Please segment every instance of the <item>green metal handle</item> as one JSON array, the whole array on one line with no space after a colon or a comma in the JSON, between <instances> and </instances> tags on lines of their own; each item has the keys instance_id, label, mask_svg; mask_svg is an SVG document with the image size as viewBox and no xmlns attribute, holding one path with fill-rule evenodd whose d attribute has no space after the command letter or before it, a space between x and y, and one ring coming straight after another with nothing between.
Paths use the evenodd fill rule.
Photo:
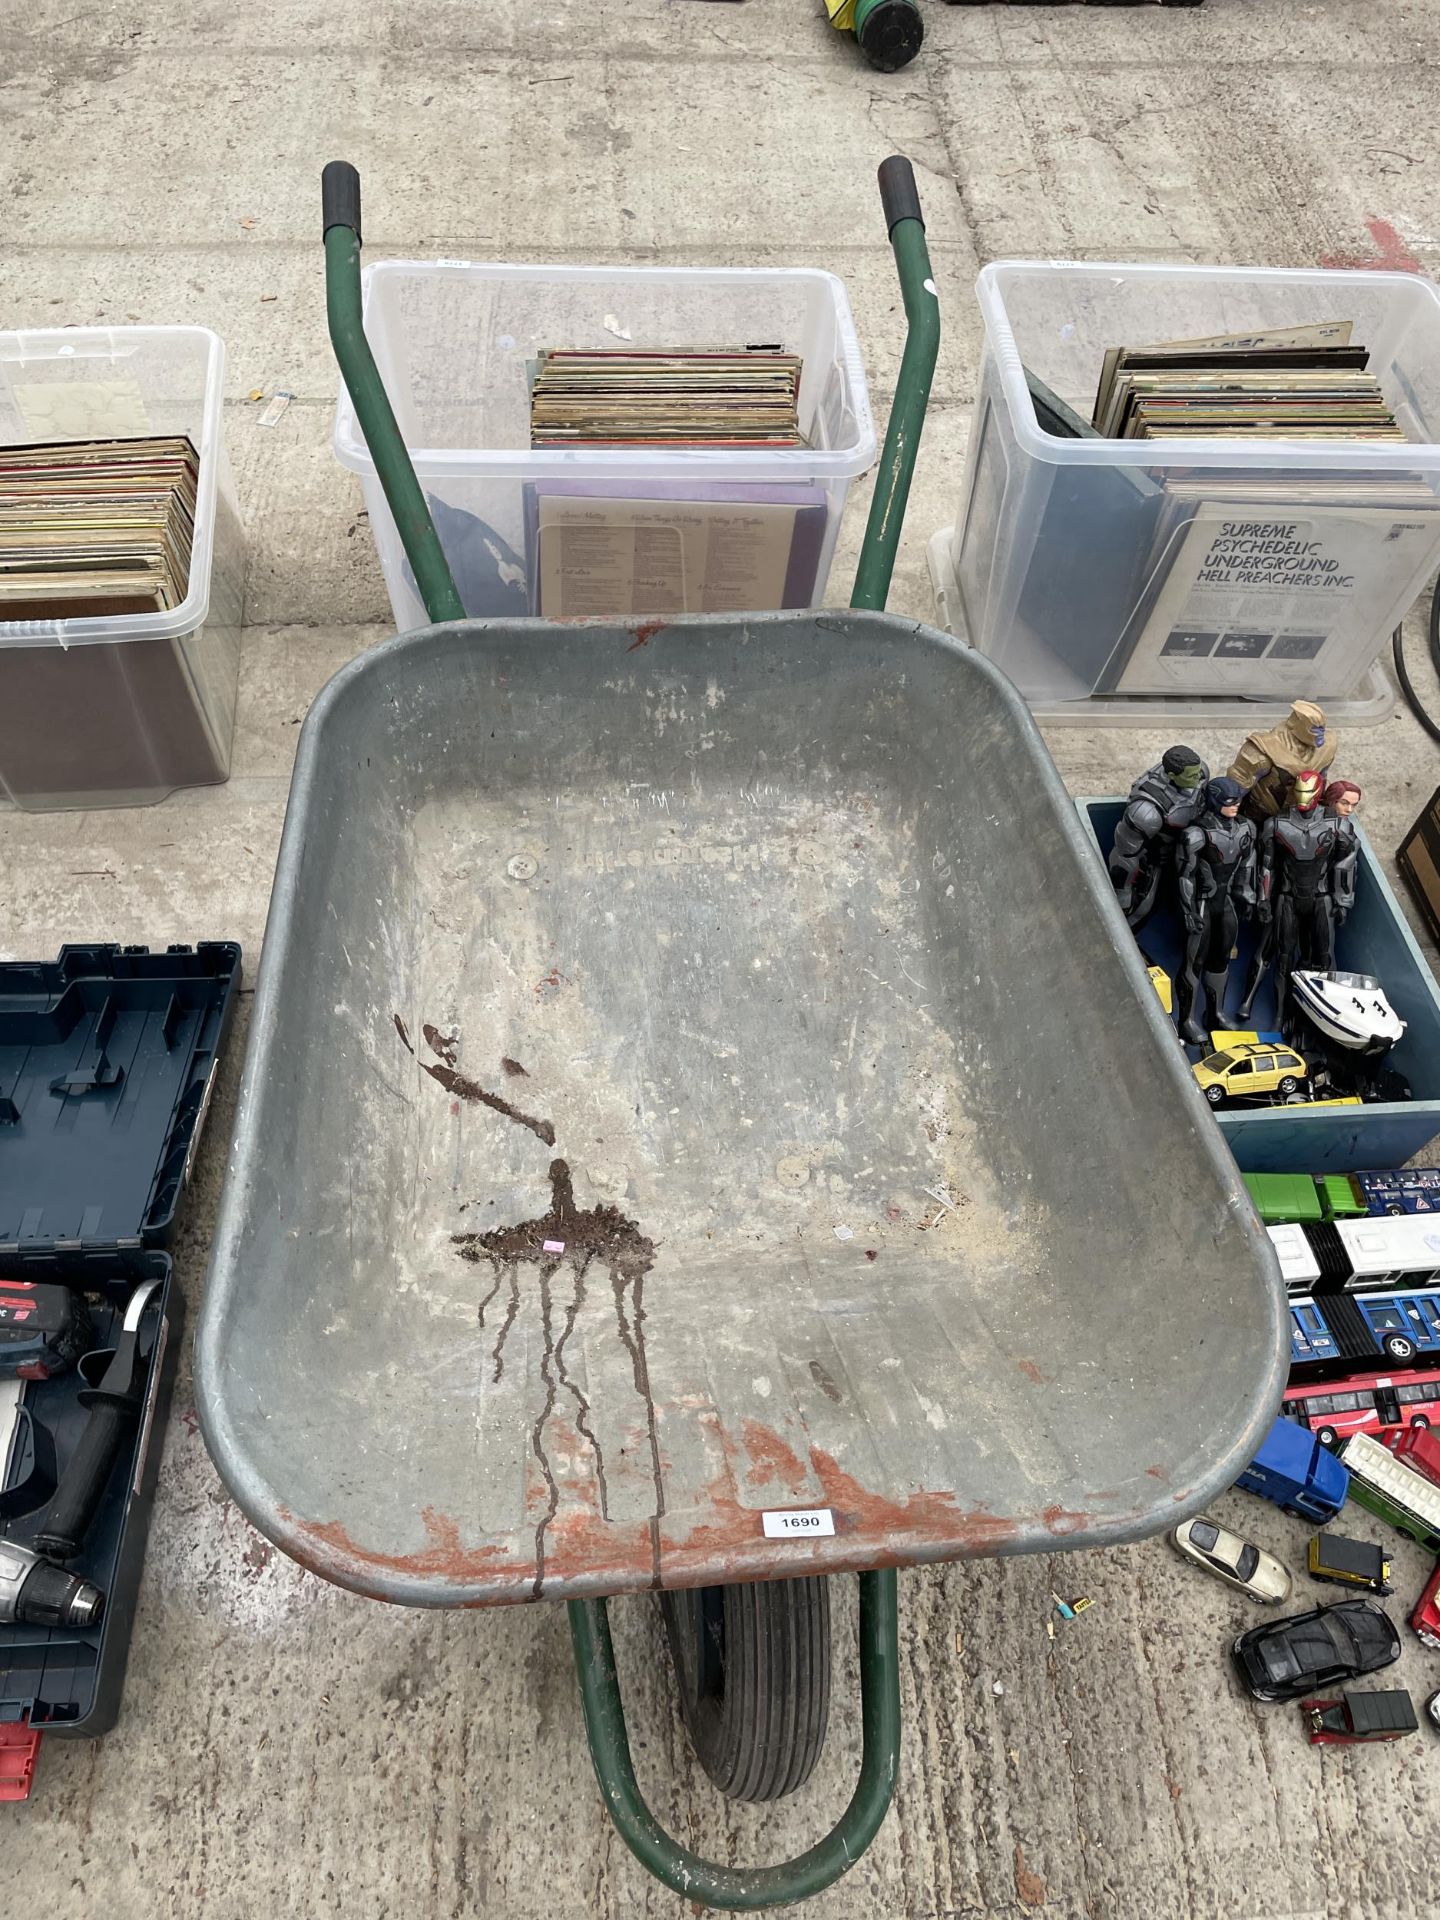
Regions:
<instances>
[{"instance_id":1,"label":"green metal handle","mask_svg":"<svg viewBox=\"0 0 1440 1920\"><path fill-rule=\"evenodd\" d=\"M803 1900L833 1884L862 1856L885 1818L897 1779L901 1728L897 1576L894 1569L860 1573L860 1668L862 1703L862 1757L858 1782L843 1816L823 1839L787 1863L757 1868L728 1867L704 1860L669 1835L650 1811L635 1779L604 1599L571 1601L568 1608L589 1748L606 1806L628 1848L655 1877L686 1899L722 1909L754 1911Z\"/></svg>"},{"instance_id":2,"label":"green metal handle","mask_svg":"<svg viewBox=\"0 0 1440 1920\"><path fill-rule=\"evenodd\" d=\"M851 600L852 608L882 610L887 599L941 337L938 304L911 163L896 155L881 164L879 177L907 319L907 336Z\"/></svg>"},{"instance_id":3,"label":"green metal handle","mask_svg":"<svg viewBox=\"0 0 1440 1920\"><path fill-rule=\"evenodd\" d=\"M431 622L464 619L465 612L363 327L360 266L360 185L357 171L346 162L330 162L323 171L322 186L328 323L331 341L362 432Z\"/></svg>"}]
</instances>

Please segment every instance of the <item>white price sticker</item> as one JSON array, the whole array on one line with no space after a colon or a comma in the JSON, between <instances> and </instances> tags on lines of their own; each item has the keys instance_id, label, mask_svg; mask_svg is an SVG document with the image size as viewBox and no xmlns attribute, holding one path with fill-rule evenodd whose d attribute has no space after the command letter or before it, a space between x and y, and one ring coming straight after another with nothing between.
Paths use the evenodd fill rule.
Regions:
<instances>
[{"instance_id":1,"label":"white price sticker","mask_svg":"<svg viewBox=\"0 0 1440 1920\"><path fill-rule=\"evenodd\" d=\"M785 1538L834 1536L835 1530L833 1510L828 1509L784 1510L765 1511L762 1516L764 1534L768 1538L776 1539Z\"/></svg>"}]
</instances>

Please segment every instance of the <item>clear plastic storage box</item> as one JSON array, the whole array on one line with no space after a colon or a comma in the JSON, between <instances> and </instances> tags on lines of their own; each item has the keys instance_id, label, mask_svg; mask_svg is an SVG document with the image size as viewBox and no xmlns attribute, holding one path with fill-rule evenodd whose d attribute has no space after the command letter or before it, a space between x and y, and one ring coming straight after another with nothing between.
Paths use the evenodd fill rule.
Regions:
<instances>
[{"instance_id":1,"label":"clear plastic storage box","mask_svg":"<svg viewBox=\"0 0 1440 1920\"><path fill-rule=\"evenodd\" d=\"M209 329L178 326L0 332L0 443L11 445L187 434L199 455L196 511L187 595L181 607L165 612L0 623L0 792L23 808L42 809L137 805L155 802L179 787L223 781L228 773L236 700L245 554L222 432L224 345Z\"/></svg>"},{"instance_id":2,"label":"clear plastic storage box","mask_svg":"<svg viewBox=\"0 0 1440 1920\"><path fill-rule=\"evenodd\" d=\"M616 614L821 605L848 486L874 459L877 446L849 301L840 280L822 271L534 266L437 262L381 262L363 271L366 332L469 615L511 618L556 610L539 604L537 536L541 514L559 512L634 523L649 544L654 605L637 578L631 604L607 604L614 586L599 575L558 612ZM804 447L530 449L529 402L534 365L541 349L730 349L764 345L803 355L799 421L811 444ZM360 476L398 631L426 624L424 611L347 393L341 386L335 436L339 461ZM747 515L772 560L737 582L733 565L702 599L689 575L675 591L687 522L723 517L744 575Z\"/></svg>"},{"instance_id":3,"label":"clear plastic storage box","mask_svg":"<svg viewBox=\"0 0 1440 1920\"><path fill-rule=\"evenodd\" d=\"M1375 658L1440 557L1440 294L1425 278L1401 273L1003 262L984 268L977 289L987 335L957 523L931 541L930 563L945 621L997 663L1045 718L1207 718L1217 723L1310 696L1351 724L1382 718L1393 700ZM1107 348L1222 338L1348 319L1410 444L1370 441L1062 438L1039 428L1026 375L1037 378L1088 424Z\"/></svg>"}]
</instances>

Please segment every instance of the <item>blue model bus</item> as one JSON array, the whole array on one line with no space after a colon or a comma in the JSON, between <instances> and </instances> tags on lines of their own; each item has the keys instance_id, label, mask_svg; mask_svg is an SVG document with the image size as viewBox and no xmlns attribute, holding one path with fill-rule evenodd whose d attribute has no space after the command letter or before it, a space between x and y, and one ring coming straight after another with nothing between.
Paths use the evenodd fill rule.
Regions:
<instances>
[{"instance_id":1,"label":"blue model bus","mask_svg":"<svg viewBox=\"0 0 1440 1920\"><path fill-rule=\"evenodd\" d=\"M1377 1350L1396 1362L1408 1361L1417 1355L1440 1352L1440 1291L1410 1292L1389 1291L1353 1295L1353 1303L1374 1337Z\"/></svg>"},{"instance_id":2,"label":"blue model bus","mask_svg":"<svg viewBox=\"0 0 1440 1920\"><path fill-rule=\"evenodd\" d=\"M1349 1176L1371 1215L1423 1214L1440 1212L1440 1168L1423 1168L1385 1172L1381 1171L1363 1172Z\"/></svg>"},{"instance_id":3,"label":"blue model bus","mask_svg":"<svg viewBox=\"0 0 1440 1920\"><path fill-rule=\"evenodd\" d=\"M1387 1291L1370 1293L1343 1293L1316 1298L1306 1294L1290 1298L1292 1372L1326 1368L1335 1361L1361 1362L1379 1359L1401 1366L1440 1354L1440 1291Z\"/></svg>"},{"instance_id":4,"label":"blue model bus","mask_svg":"<svg viewBox=\"0 0 1440 1920\"><path fill-rule=\"evenodd\" d=\"M1291 1321L1291 1369L1326 1361L1338 1360L1343 1357L1340 1343L1329 1327L1321 1307L1311 1298L1291 1299L1289 1304Z\"/></svg>"}]
</instances>

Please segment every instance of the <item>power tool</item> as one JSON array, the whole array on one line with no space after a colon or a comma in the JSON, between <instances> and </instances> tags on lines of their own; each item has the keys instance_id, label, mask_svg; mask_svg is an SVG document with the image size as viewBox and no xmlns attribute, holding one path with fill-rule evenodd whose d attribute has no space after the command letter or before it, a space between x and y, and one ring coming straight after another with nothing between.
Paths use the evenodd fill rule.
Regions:
<instances>
[{"instance_id":1,"label":"power tool","mask_svg":"<svg viewBox=\"0 0 1440 1920\"><path fill-rule=\"evenodd\" d=\"M0 1376L39 1381L67 1371L94 1343L91 1320L82 1295L63 1285L0 1278Z\"/></svg>"}]
</instances>

